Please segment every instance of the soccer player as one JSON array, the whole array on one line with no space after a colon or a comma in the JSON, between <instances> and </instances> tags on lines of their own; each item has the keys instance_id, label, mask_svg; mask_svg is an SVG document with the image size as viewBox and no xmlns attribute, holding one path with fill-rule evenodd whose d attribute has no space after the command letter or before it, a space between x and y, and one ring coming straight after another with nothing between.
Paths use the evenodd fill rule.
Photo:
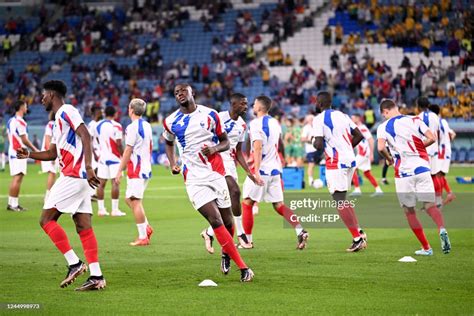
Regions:
<instances>
[{"instance_id":1,"label":"soccer player","mask_svg":"<svg viewBox=\"0 0 474 316\"><path fill-rule=\"evenodd\" d=\"M172 174L181 174L181 168L177 165L174 145L176 139L180 150L182 163L182 172L189 198L193 206L209 223L212 227L216 238L222 248L221 271L225 274L229 274L231 258L241 270L241 282L250 282L255 275L242 259L233 241L234 221L231 210L231 201L225 177L225 171L223 159L220 153L229 149L229 141L218 114L215 110L196 104L194 100L192 88L187 84L177 84L174 89L175 98L180 108L166 118L163 125L165 130L163 135L166 140L166 154L170 163Z\"/></svg>"},{"instance_id":2,"label":"soccer player","mask_svg":"<svg viewBox=\"0 0 474 316\"><path fill-rule=\"evenodd\" d=\"M272 105L272 101L269 97L261 95L256 98L253 106L253 110L256 117L249 125L249 133L251 145L251 151L254 159L255 181L248 177L246 179L243 186L243 195L244 199L242 203L243 215L243 224L247 239L253 246L253 238L252 234L254 219L252 210L254 203L263 201L272 203L274 210L284 218L295 230L297 238L297 249L301 250L305 248L310 234L302 228L301 224L295 219L293 212L284 204L283 190L281 182L282 164L278 152L278 147L281 140L281 128L277 120L268 115L268 113Z\"/></svg>"},{"instance_id":3,"label":"soccer player","mask_svg":"<svg viewBox=\"0 0 474 316\"><path fill-rule=\"evenodd\" d=\"M425 97L419 97L417 100L417 105L420 112L418 116L429 128L436 137L435 142L426 148L430 161L430 165L431 175L434 186L436 198L436 204L440 207L442 204L442 180L439 176L440 169L440 165L438 161L438 154L439 144L438 142L440 130L440 121L438 115L429 110L430 104L429 100Z\"/></svg>"},{"instance_id":4,"label":"soccer player","mask_svg":"<svg viewBox=\"0 0 474 316\"><path fill-rule=\"evenodd\" d=\"M221 153L226 173L225 176L230 195L232 212L234 216L234 220L236 228L239 245L240 248L252 248L248 242L242 226L242 213L240 201L241 192L237 183L238 177L236 166L236 161L240 164L250 178L255 179L243 155L242 146L245 139L246 124L242 117L245 115L248 107L248 101L246 97L239 93L235 93L230 98L231 107L229 111L224 111L219 113L219 119L223 124L229 140L230 145L230 149ZM212 245L214 233L211 225L200 234L205 241L206 248L209 253L215 253Z\"/></svg>"},{"instance_id":5,"label":"soccer player","mask_svg":"<svg viewBox=\"0 0 474 316\"><path fill-rule=\"evenodd\" d=\"M305 124L302 129L301 141L304 145L306 156L306 160L308 164L308 185L312 186L314 178L313 179L314 168L317 156L316 151L312 144L312 122L314 118L314 115L307 115L304 122Z\"/></svg>"},{"instance_id":6,"label":"soccer player","mask_svg":"<svg viewBox=\"0 0 474 316\"><path fill-rule=\"evenodd\" d=\"M64 280L60 283L60 287L66 287L72 283L87 270L87 266L81 261L72 248L64 229L56 222L62 214L71 214L84 250L84 254L89 265L90 276L84 284L75 290L80 291L96 290L105 288L106 282L102 274L98 258L98 244L91 224L92 208L88 187L96 187L99 183L91 164L92 158L91 137L77 109L73 106L64 102L67 91L66 85L62 81L52 80L43 84L42 102L46 110L55 112L55 123L53 127L53 136L48 150L39 152L30 152L25 148L19 149L17 155L19 159L30 158L43 161L52 161L58 158L61 172L60 176L52 187L48 198L44 204L40 220L41 227L64 256L69 265L68 272Z\"/></svg>"},{"instance_id":7,"label":"soccer player","mask_svg":"<svg viewBox=\"0 0 474 316\"><path fill-rule=\"evenodd\" d=\"M449 185L446 179L446 175L449 171L451 159L451 141L456 137L456 133L450 128L448 123L445 118L440 118L439 127L440 125L439 143L438 160L440 167L440 171L438 174L438 178L442 187L447 193L446 199L443 201L443 205L447 204L451 202L456 198ZM430 110L438 116L440 112L440 109L438 105L431 105Z\"/></svg>"},{"instance_id":8,"label":"soccer player","mask_svg":"<svg viewBox=\"0 0 474 316\"><path fill-rule=\"evenodd\" d=\"M48 174L47 183L47 188L44 200L45 201L47 200L51 189L54 184L56 179L56 175L58 168L58 163L57 159L53 161L41 161L41 168L42 172ZM53 126L55 121L54 118L55 114L51 111L49 114L49 120L45 127L45 129L42 144L41 151L46 151L50 148L51 141L53 134Z\"/></svg>"},{"instance_id":9,"label":"soccer player","mask_svg":"<svg viewBox=\"0 0 474 316\"><path fill-rule=\"evenodd\" d=\"M92 166L96 172L97 172L100 151L98 140L96 133L96 130L98 122L103 119L103 112L101 107L96 106L91 109L91 112L93 119L89 122L87 127L91 136L92 143L93 149L93 157Z\"/></svg>"},{"instance_id":10,"label":"soccer player","mask_svg":"<svg viewBox=\"0 0 474 316\"><path fill-rule=\"evenodd\" d=\"M96 127L95 134L97 138L99 146L99 158L97 176L100 180L100 184L97 190L98 216L104 216L111 215L107 211L104 204L104 190L108 179L114 179L118 171L123 150L122 143L122 125L114 120L116 112L115 108L112 105L105 108L105 118L98 123ZM127 215L119 210L119 192L120 188L116 181L112 181L111 199L112 197L111 214L113 216L122 216Z\"/></svg>"},{"instance_id":11,"label":"soccer player","mask_svg":"<svg viewBox=\"0 0 474 316\"><path fill-rule=\"evenodd\" d=\"M7 210L12 211L26 211L26 209L19 204L19 194L23 178L27 171L27 160L17 159L17 150L25 146L29 147L33 151L38 151L38 149L32 144L28 138L27 129L27 124L23 117L27 113L28 107L27 103L23 101L16 101L13 105L15 112L15 116L11 117L7 123L7 131L9 143L9 148L8 152L10 172L12 179L9 190L9 194Z\"/></svg>"},{"instance_id":12,"label":"soccer player","mask_svg":"<svg viewBox=\"0 0 474 316\"><path fill-rule=\"evenodd\" d=\"M446 254L450 252L451 246L444 223L443 215L435 203L435 194L433 182L430 177L430 160L426 149L436 142L436 134L418 117L405 116L400 114L398 107L393 100L383 100L380 106L381 115L387 120L378 127L377 134L377 144L378 150L388 163L394 165L395 175L395 185L398 198L401 206L404 210L409 224L414 233L422 245L422 249L415 252L415 254L428 256L432 255L433 251L425 235L421 224L416 215L415 208L417 200L424 203L424 208L439 228L442 251ZM387 143L395 159L388 153L386 145Z\"/></svg>"},{"instance_id":13,"label":"soccer player","mask_svg":"<svg viewBox=\"0 0 474 316\"><path fill-rule=\"evenodd\" d=\"M153 230L148 222L142 202L147 185L152 175L151 159L152 147L152 129L150 124L142 118L146 111L146 103L141 99L136 98L131 100L128 107L128 114L132 121L127 127L125 133L125 140L126 146L121 160L115 176L115 180L117 187L120 183L123 169L127 166L127 185L125 197L127 204L133 212L138 231L138 238L129 244L132 246L146 246L150 244L150 240Z\"/></svg>"},{"instance_id":14,"label":"soccer player","mask_svg":"<svg viewBox=\"0 0 474 316\"><path fill-rule=\"evenodd\" d=\"M349 195L354 196L360 196L362 193L360 188L358 175L356 170L360 169L364 174L364 175L369 181L375 189L375 193L370 196L378 196L384 194L371 172L371 163L374 159L374 141L372 135L370 131L366 125L362 123L360 114L354 114L351 118L354 123L362 134L364 139L356 146L357 155L356 153L356 166L352 180L354 185L354 191Z\"/></svg>"},{"instance_id":15,"label":"soccer player","mask_svg":"<svg viewBox=\"0 0 474 316\"><path fill-rule=\"evenodd\" d=\"M332 98L330 93L324 91L317 94L317 106L321 108L322 112L313 119L313 133L314 140L313 145L318 150L324 150L326 163L326 179L328 189L334 200L337 201L339 214L344 223L349 230L353 238L351 246L346 250L349 252L356 252L366 248L367 244L366 235L359 226L357 217L354 210L350 205L346 199L347 191L350 189L352 177L356 163L354 153L354 149L363 138L362 133L347 115L339 111L331 109L332 105Z\"/></svg>"}]
</instances>

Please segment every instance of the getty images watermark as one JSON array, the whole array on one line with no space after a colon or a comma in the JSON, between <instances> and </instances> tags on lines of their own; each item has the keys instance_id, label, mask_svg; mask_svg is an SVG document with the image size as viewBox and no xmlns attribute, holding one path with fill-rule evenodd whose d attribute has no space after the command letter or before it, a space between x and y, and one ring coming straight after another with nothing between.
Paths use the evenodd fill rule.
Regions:
<instances>
[{"instance_id":1,"label":"getty images watermark","mask_svg":"<svg viewBox=\"0 0 474 316\"><path fill-rule=\"evenodd\" d=\"M295 213L290 216L290 220L293 222L299 221L297 222L308 224L311 226L311 224L331 224L338 223L341 219L336 209L349 207L354 208L356 204L356 200L347 200L337 201L329 199L313 198L304 197L306 198L292 199L287 199L288 207Z\"/></svg>"}]
</instances>

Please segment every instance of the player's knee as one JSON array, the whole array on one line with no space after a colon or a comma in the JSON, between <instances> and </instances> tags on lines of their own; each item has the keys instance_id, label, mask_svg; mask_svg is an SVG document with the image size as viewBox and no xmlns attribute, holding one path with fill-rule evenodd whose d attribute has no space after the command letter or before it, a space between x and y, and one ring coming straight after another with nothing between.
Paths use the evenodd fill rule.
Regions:
<instances>
[{"instance_id":1,"label":"player's knee","mask_svg":"<svg viewBox=\"0 0 474 316\"><path fill-rule=\"evenodd\" d=\"M240 200L241 191L240 190L238 187L235 187L230 190L230 195L233 201L234 200Z\"/></svg>"},{"instance_id":2,"label":"player's knee","mask_svg":"<svg viewBox=\"0 0 474 316\"><path fill-rule=\"evenodd\" d=\"M47 218L41 217L39 221L39 224L42 229L47 223L51 221L51 219Z\"/></svg>"},{"instance_id":3,"label":"player's knee","mask_svg":"<svg viewBox=\"0 0 474 316\"><path fill-rule=\"evenodd\" d=\"M221 226L224 225L223 219L219 216L211 215L207 217L208 222L209 222L212 227L212 228L216 228Z\"/></svg>"},{"instance_id":4,"label":"player's knee","mask_svg":"<svg viewBox=\"0 0 474 316\"><path fill-rule=\"evenodd\" d=\"M276 210L276 211L284 205L284 203L282 202L277 202L272 204L274 209Z\"/></svg>"}]
</instances>

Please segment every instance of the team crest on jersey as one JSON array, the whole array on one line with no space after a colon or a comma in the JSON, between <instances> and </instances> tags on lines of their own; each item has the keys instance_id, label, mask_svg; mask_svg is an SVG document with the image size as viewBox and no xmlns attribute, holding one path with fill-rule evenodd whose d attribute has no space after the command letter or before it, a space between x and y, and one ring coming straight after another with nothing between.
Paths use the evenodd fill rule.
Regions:
<instances>
[{"instance_id":1,"label":"team crest on jersey","mask_svg":"<svg viewBox=\"0 0 474 316\"><path fill-rule=\"evenodd\" d=\"M205 124L202 120L200 123L200 126L203 128L205 128Z\"/></svg>"}]
</instances>

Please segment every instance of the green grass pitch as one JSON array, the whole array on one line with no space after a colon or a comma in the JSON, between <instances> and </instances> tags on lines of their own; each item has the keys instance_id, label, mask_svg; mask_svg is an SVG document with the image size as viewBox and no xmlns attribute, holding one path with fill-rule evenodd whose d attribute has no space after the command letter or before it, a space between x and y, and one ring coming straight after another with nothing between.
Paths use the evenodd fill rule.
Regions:
<instances>
[{"instance_id":1,"label":"green grass pitch","mask_svg":"<svg viewBox=\"0 0 474 316\"><path fill-rule=\"evenodd\" d=\"M229 275L222 275L219 269L220 259L218 254L208 255L199 234L207 223L192 207L187 197L181 176L173 177L162 167L154 167L154 175L146 192L144 203L148 218L155 230L150 247L133 248L127 244L136 237L137 232L132 215L122 199L119 206L128 216L120 218L92 218L99 245L99 257L108 285L105 291L77 293L72 289L87 278L83 275L70 288L60 289L59 284L66 272L66 262L38 225L47 176L38 173L39 167L30 165L21 192L20 203L29 209L23 213L0 211L0 303L41 303L41 309L30 313L59 314L284 314L473 314L473 266L473 228L448 228L453 248L450 255L442 255L436 230L431 228L425 231L435 251L434 257L421 258L415 263L399 263L397 259L412 254L420 246L406 223L402 229L367 228L369 248L359 253L346 253L345 248L349 245L350 236L346 229L308 229L311 235L308 248L303 251L295 250L296 240L294 231L283 227L283 220L267 205L262 205L255 219L254 239L256 248L252 250L241 250L243 257L256 274L254 282L246 284L239 283L240 273L234 264ZM65 215L58 221L64 227L77 254L83 259L82 247L69 216ZM455 185L454 176L473 176L473 168L453 168L448 180L455 192L473 192L472 185ZM0 206L6 206L10 179L8 171L0 173ZM215 288L198 288L198 283L205 279L213 279L219 286ZM458 200L445 208L454 210L460 206ZM393 211L404 217L399 205L393 205ZM391 185L382 187L387 192L394 191L392 178ZM0 314L12 314L3 305ZM380 177L380 167L375 167L374 176ZM107 193L106 205L110 210L110 201ZM366 181L363 188L372 191ZM315 190L305 189L309 196Z\"/></svg>"}]
</instances>

